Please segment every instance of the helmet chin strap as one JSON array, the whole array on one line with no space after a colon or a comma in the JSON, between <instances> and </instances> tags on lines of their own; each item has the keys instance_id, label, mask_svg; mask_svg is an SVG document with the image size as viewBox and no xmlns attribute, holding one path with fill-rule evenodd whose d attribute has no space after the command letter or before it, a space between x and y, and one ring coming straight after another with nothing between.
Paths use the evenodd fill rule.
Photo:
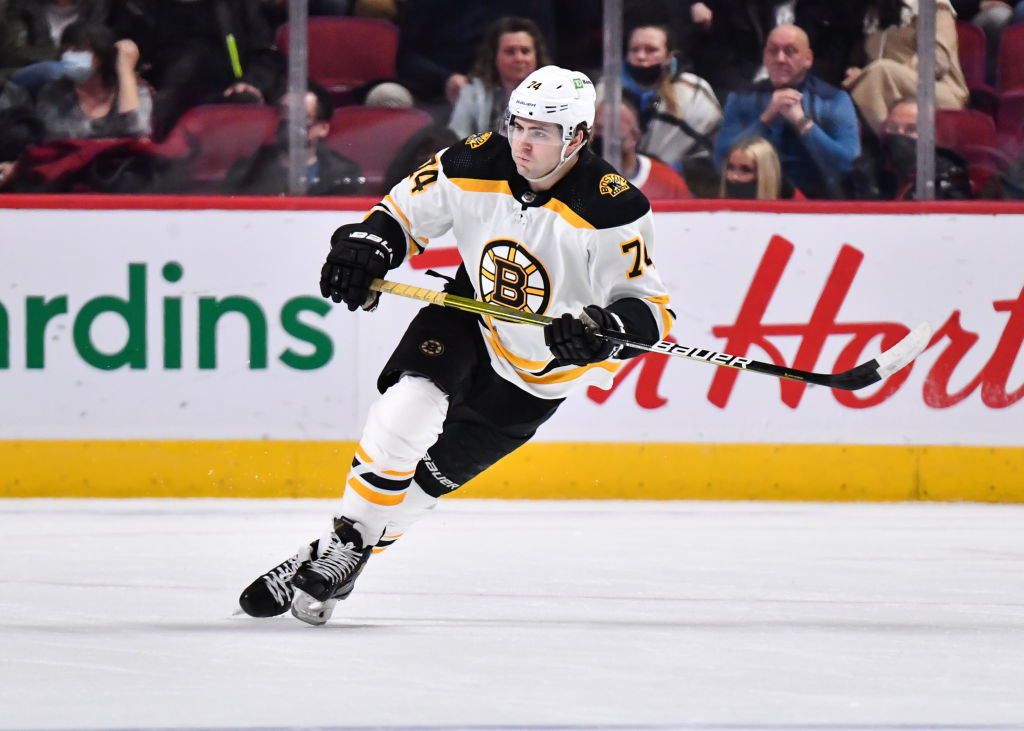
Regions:
<instances>
[{"instance_id":1,"label":"helmet chin strap","mask_svg":"<svg viewBox=\"0 0 1024 731\"><path fill-rule=\"evenodd\" d=\"M541 183L558 173L582 148L585 141L581 141L580 145L570 154L566 157L566 151L572 140L564 143L562 149L560 156L560 161L547 173L539 177L533 178L521 176L530 183Z\"/></svg>"}]
</instances>

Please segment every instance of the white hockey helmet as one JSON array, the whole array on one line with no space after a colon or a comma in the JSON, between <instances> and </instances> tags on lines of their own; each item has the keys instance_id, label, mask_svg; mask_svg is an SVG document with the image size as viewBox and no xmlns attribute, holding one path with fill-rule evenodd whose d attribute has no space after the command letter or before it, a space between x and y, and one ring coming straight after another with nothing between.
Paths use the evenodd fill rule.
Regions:
<instances>
[{"instance_id":1,"label":"white hockey helmet","mask_svg":"<svg viewBox=\"0 0 1024 731\"><path fill-rule=\"evenodd\" d=\"M506 126L516 117L558 124L562 131L562 140L564 144L570 143L580 123L586 124L587 135L593 127L595 118L596 92L592 81L583 73L550 65L535 70L525 78L511 94L506 115Z\"/></svg>"}]
</instances>

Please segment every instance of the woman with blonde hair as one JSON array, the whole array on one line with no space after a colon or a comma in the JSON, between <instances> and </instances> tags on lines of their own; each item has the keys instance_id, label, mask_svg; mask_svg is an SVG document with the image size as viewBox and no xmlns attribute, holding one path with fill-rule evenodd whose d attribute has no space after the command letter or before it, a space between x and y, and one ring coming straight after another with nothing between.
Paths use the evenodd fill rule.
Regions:
<instances>
[{"instance_id":1,"label":"woman with blonde hair","mask_svg":"<svg viewBox=\"0 0 1024 731\"><path fill-rule=\"evenodd\" d=\"M474 65L469 74L469 83L462 87L455 102L448 126L462 139L474 133L501 129L510 93L531 73L538 68L549 65L550 61L544 38L538 25L529 18L506 16L496 21L486 31L479 47Z\"/></svg>"},{"instance_id":2,"label":"woman with blonde hair","mask_svg":"<svg viewBox=\"0 0 1024 731\"><path fill-rule=\"evenodd\" d=\"M777 199L790 196L784 195L784 187L779 159L770 141L758 136L740 139L731 146L726 157L719 190L719 198L758 199Z\"/></svg>"}]
</instances>

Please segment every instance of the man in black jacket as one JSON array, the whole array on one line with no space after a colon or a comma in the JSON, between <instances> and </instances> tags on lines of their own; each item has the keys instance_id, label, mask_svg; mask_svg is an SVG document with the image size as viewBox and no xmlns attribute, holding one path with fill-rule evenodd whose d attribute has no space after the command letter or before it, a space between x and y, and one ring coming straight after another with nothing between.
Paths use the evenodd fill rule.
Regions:
<instances>
[{"instance_id":1,"label":"man in black jacket","mask_svg":"<svg viewBox=\"0 0 1024 731\"><path fill-rule=\"evenodd\" d=\"M330 121L333 109L328 92L318 84L309 80L305 102L307 121L304 158L307 166L307 195L315 196L330 195L356 195L364 193L365 179L358 164L328 148L324 142L330 130ZM288 118L286 96L279 106L279 124L275 143L261 147L253 156L238 161L228 172L223 188L226 194L281 195L289 192L288 177Z\"/></svg>"},{"instance_id":2,"label":"man in black jacket","mask_svg":"<svg viewBox=\"0 0 1024 731\"><path fill-rule=\"evenodd\" d=\"M125 0L114 11L110 22L119 37L132 38L140 48L143 77L157 90L154 112L154 138L162 139L186 110L194 106L223 101L273 104L281 92L285 68L284 60L273 45L273 32L262 13L260 3L247 0Z\"/></svg>"},{"instance_id":3,"label":"man in black jacket","mask_svg":"<svg viewBox=\"0 0 1024 731\"><path fill-rule=\"evenodd\" d=\"M856 159L847 179L849 197L865 200L914 200L916 195L916 155L918 106L915 99L905 99L894 104L882 126L880 139L876 149L865 148L864 153ZM973 198L967 164L963 157L953 150L937 147L935 153L935 199L940 200L960 200Z\"/></svg>"}]
</instances>

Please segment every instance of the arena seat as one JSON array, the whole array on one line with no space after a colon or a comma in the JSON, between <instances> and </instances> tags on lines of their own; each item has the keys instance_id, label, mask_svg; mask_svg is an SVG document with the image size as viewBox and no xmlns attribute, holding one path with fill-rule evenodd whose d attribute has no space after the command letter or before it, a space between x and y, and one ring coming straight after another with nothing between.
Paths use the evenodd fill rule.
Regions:
<instances>
[{"instance_id":1,"label":"arena seat","mask_svg":"<svg viewBox=\"0 0 1024 731\"><path fill-rule=\"evenodd\" d=\"M1000 97L998 112L996 118L996 124L1000 147L1003 152L1015 158L1024 152L1024 89L1005 91Z\"/></svg>"},{"instance_id":2,"label":"arena seat","mask_svg":"<svg viewBox=\"0 0 1024 731\"><path fill-rule=\"evenodd\" d=\"M967 163L973 191L977 193L983 189L993 175L1006 168L1009 162L1005 155L1000 149L994 120L988 115L980 111L967 109L963 110L938 109L936 113L935 125L936 145L953 150L963 156Z\"/></svg>"},{"instance_id":3,"label":"arena seat","mask_svg":"<svg viewBox=\"0 0 1024 731\"><path fill-rule=\"evenodd\" d=\"M433 124L433 119L426 111L415 108L399 108L348 106L337 109L331 119L331 131L326 141L329 147L340 154L360 164L367 180L367 187L370 194L384 193L385 172L399 151L416 132Z\"/></svg>"},{"instance_id":4,"label":"arena seat","mask_svg":"<svg viewBox=\"0 0 1024 731\"><path fill-rule=\"evenodd\" d=\"M1010 90L1019 89L1024 89L1024 24L1015 24L1007 27L1002 34L999 47L997 71L997 89L1000 94Z\"/></svg>"},{"instance_id":5,"label":"arena seat","mask_svg":"<svg viewBox=\"0 0 1024 731\"><path fill-rule=\"evenodd\" d=\"M398 27L394 24L383 19L341 16L315 16L309 18L307 26L308 64L308 75L327 89L336 105L342 106L355 103L354 91L369 82L392 79L396 76L396 61L398 45ZM287 22L278 28L275 35L275 42L282 54L288 55L289 31Z\"/></svg>"},{"instance_id":6,"label":"arena seat","mask_svg":"<svg viewBox=\"0 0 1024 731\"><path fill-rule=\"evenodd\" d=\"M175 187L180 188L181 192L208 193L219 192L220 186L231 166L240 159L253 154L262 145L273 141L277 123L277 114L273 107L264 105L214 104L194 107L185 112L159 147L164 156L180 160L174 172Z\"/></svg>"},{"instance_id":7,"label":"arena seat","mask_svg":"<svg viewBox=\"0 0 1024 731\"><path fill-rule=\"evenodd\" d=\"M958 54L960 63L971 98L971 107L993 114L996 107L996 92L986 81L987 46L984 31L979 27L967 21L957 20L956 25L958 40Z\"/></svg>"}]
</instances>

